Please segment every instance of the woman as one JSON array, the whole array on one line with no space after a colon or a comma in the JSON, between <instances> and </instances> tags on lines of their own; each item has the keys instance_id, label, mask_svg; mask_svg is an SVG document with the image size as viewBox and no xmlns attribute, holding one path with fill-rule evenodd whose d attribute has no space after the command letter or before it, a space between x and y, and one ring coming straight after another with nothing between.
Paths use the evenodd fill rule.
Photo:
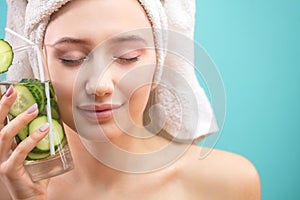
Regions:
<instances>
[{"instance_id":1,"label":"woman","mask_svg":"<svg viewBox=\"0 0 300 200\"><path fill-rule=\"evenodd\" d=\"M157 38L144 34L132 36L135 30L153 30L153 21L149 20L149 13L146 8L147 1L125 0L95 0L91 1L73 0L64 5L57 12L53 13L43 35L43 49L57 96L63 119L66 125L66 132L74 161L75 169L65 174L50 179L33 183L23 167L23 162L27 154L48 132L48 127L44 126L24 142L20 144L12 154L8 155L9 148L7 144L22 127L33 119L37 114L37 110L34 106L18 118L1 129L0 136L0 176L4 185L0 193L2 199L8 199L8 195L15 199L260 199L260 187L259 180L256 170L250 162L240 156L222 151L214 150L203 160L198 159L201 147L194 145L183 145L183 143L171 143L175 150L179 148L181 153L179 157L174 156L173 162L165 163L159 168L155 163L151 169L146 166L153 164L152 159L147 163L135 163L142 168L135 168L134 163L126 163L127 157L112 155L112 147L116 146L129 153L151 153L171 144L168 137L157 135L150 137L149 129L144 128L144 113L151 98L151 93L157 88L156 81L152 85L152 79L157 79L156 67L162 61L158 58ZM102 55L108 55L111 59L105 62L105 72L90 71L93 61L91 57L91 52L98 52ZM0 120L4 121L6 115L16 96L16 92L13 87L1 100L0 108L1 112ZM117 166L109 164L97 156L99 152L105 152L104 155L118 158ZM94 110L80 103L88 98L100 106ZM97 151L89 147L85 141L99 141ZM122 124L123 120L118 120L115 115L127 121L129 126ZM142 69L143 73L139 73L140 66L148 66ZM117 48L113 44L116 38L118 39ZM89 112L97 112L90 116ZM137 78L133 84L133 77ZM89 132L83 131L90 128Z\"/></svg>"}]
</instances>

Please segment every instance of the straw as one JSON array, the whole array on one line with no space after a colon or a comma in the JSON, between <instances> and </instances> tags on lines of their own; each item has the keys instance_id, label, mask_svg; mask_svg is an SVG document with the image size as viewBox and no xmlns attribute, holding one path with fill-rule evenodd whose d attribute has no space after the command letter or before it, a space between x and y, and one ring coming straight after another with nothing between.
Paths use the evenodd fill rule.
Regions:
<instances>
[{"instance_id":1,"label":"straw","mask_svg":"<svg viewBox=\"0 0 300 200\"><path fill-rule=\"evenodd\" d=\"M49 130L49 137L50 149L50 153L51 155L55 155L54 138L53 132L52 117L51 109L50 94L49 89L50 91L49 82L45 82L45 74L42 61L42 55L38 46L34 43L28 39L12 30L11 29L6 27L5 30L6 31L11 34L22 40L30 45L33 45L35 50L37 54L38 65L40 77L40 81L44 83L45 83L45 91L47 102L46 108L47 110L47 117L49 125L50 125Z\"/></svg>"},{"instance_id":2,"label":"straw","mask_svg":"<svg viewBox=\"0 0 300 200\"><path fill-rule=\"evenodd\" d=\"M17 33L9 28L6 27L5 30L6 31L22 40L27 43L31 45L37 45L31 41L23 36Z\"/></svg>"},{"instance_id":3,"label":"straw","mask_svg":"<svg viewBox=\"0 0 300 200\"><path fill-rule=\"evenodd\" d=\"M48 121L50 125L49 128L49 137L50 153L51 155L55 155L54 140L53 130L52 121L51 105L50 102L50 96L49 89L50 91L49 82L48 81L43 83L45 83L45 89L47 104L46 103L47 115Z\"/></svg>"}]
</instances>

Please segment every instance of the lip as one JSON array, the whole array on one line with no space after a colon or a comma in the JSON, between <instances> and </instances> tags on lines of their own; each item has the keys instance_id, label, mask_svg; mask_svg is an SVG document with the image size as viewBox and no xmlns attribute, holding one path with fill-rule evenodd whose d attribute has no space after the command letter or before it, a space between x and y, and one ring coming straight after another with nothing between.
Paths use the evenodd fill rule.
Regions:
<instances>
[{"instance_id":1,"label":"lip","mask_svg":"<svg viewBox=\"0 0 300 200\"><path fill-rule=\"evenodd\" d=\"M78 108L81 114L86 118L91 121L96 122L104 122L109 120L113 117L113 113L121 107L122 107L122 104L114 104L104 103L102 104L94 104L82 105L78 106Z\"/></svg>"}]
</instances>

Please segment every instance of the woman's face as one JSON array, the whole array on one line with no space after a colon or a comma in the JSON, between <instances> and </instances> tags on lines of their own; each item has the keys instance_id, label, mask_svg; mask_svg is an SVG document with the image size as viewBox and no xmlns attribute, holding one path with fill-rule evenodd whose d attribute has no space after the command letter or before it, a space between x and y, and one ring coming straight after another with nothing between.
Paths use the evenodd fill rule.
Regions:
<instances>
[{"instance_id":1,"label":"woman's face","mask_svg":"<svg viewBox=\"0 0 300 200\"><path fill-rule=\"evenodd\" d=\"M87 1L73 0L53 15L45 33L44 44L44 49L51 78L57 97L63 121L73 129L88 137L95 138L89 134L91 129L100 125L103 132L107 137L112 138L124 133L124 128L120 129L118 121L113 116L133 122L125 127L126 131L132 126L142 126L143 120L143 112L147 104L156 63L156 57L151 26L143 9L137 0L91 0Z\"/></svg>"}]
</instances>

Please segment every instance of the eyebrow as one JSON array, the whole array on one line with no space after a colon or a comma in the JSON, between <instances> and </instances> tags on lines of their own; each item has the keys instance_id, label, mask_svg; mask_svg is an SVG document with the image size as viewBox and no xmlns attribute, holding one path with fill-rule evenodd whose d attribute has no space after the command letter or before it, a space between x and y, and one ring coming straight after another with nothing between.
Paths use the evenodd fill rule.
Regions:
<instances>
[{"instance_id":1,"label":"eyebrow","mask_svg":"<svg viewBox=\"0 0 300 200\"><path fill-rule=\"evenodd\" d=\"M121 43L125 42L123 43L128 42L141 42L145 44L146 45L147 45L147 41L145 39L138 35L123 35L125 36L120 36L114 37L110 39L109 38L109 43Z\"/></svg>"},{"instance_id":2,"label":"eyebrow","mask_svg":"<svg viewBox=\"0 0 300 200\"><path fill-rule=\"evenodd\" d=\"M141 42L147 45L147 41L145 39L138 35L123 35L121 36L113 37L109 39L108 38L109 44L121 43L132 42ZM54 46L62 44L73 44L86 45L90 45L92 42L88 39L80 39L69 37L63 37L57 41L52 45L50 46Z\"/></svg>"},{"instance_id":3,"label":"eyebrow","mask_svg":"<svg viewBox=\"0 0 300 200\"><path fill-rule=\"evenodd\" d=\"M54 46L62 44L76 44L87 45L91 43L89 40L82 39L78 39L70 37L64 37L58 40L59 41L53 42L55 43L49 46Z\"/></svg>"}]
</instances>

